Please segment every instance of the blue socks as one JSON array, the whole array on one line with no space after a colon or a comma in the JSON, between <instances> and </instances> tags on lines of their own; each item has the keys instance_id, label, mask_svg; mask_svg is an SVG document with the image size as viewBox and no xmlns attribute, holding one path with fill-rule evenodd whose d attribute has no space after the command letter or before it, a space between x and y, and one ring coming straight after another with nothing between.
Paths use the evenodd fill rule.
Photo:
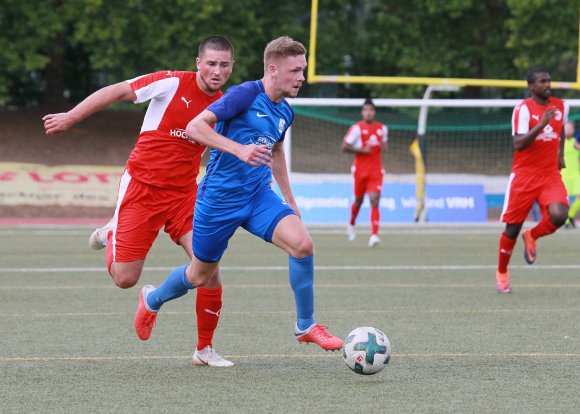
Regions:
<instances>
[{"instance_id":1,"label":"blue socks","mask_svg":"<svg viewBox=\"0 0 580 414\"><path fill-rule=\"evenodd\" d=\"M315 323L313 316L314 308L314 290L313 286L314 278L314 260L312 255L302 258L296 258L289 255L289 279L291 287L293 291L296 305L297 319L297 327L300 331L304 331Z\"/></svg>"},{"instance_id":2,"label":"blue socks","mask_svg":"<svg viewBox=\"0 0 580 414\"><path fill-rule=\"evenodd\" d=\"M159 287L149 293L146 298L147 306L151 311L157 312L165 302L175 299L184 295L190 290L195 288L188 280L186 274L186 270L189 264L173 269L168 276Z\"/></svg>"}]
</instances>

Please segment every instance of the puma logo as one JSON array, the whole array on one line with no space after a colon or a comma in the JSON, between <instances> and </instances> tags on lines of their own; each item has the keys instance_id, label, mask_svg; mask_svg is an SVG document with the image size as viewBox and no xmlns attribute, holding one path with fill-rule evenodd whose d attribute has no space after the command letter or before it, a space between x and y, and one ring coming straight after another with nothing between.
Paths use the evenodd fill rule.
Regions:
<instances>
[{"instance_id":1,"label":"puma logo","mask_svg":"<svg viewBox=\"0 0 580 414\"><path fill-rule=\"evenodd\" d=\"M205 308L207 309L204 309L205 312L211 314L216 315L218 318L220 315L221 309L216 312L210 311L212 310Z\"/></svg>"},{"instance_id":2,"label":"puma logo","mask_svg":"<svg viewBox=\"0 0 580 414\"><path fill-rule=\"evenodd\" d=\"M192 100L187 101L185 98L185 96L184 98L182 95L181 100L185 102L187 108L189 108L189 104L191 101Z\"/></svg>"}]
</instances>

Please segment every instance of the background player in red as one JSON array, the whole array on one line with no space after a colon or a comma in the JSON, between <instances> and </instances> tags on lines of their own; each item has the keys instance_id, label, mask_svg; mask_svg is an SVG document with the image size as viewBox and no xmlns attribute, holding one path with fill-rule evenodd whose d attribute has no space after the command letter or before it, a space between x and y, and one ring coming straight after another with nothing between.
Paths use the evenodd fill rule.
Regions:
<instances>
[{"instance_id":1,"label":"background player in red","mask_svg":"<svg viewBox=\"0 0 580 414\"><path fill-rule=\"evenodd\" d=\"M123 289L136 285L141 275L146 257L161 228L192 258L192 220L197 191L197 176L205 147L189 139L184 132L187 124L208 106L224 94L219 90L228 80L233 69L234 50L229 40L221 36L210 36L200 43L196 60L197 72L175 71L160 71L108 86L96 91L67 113L50 114L43 117L46 133L50 135L64 131L96 112L117 101L131 101L138 103L150 101L137 142L130 155L120 182L116 210L110 222L92 234L88 243L95 250L106 248L107 267L115 284ZM222 304L222 285L217 271L209 285L197 291L196 309L198 325L198 343L193 359L194 365L228 366L234 365L219 356L212 347L213 334L217 326Z\"/></svg>"},{"instance_id":2,"label":"background player in red","mask_svg":"<svg viewBox=\"0 0 580 414\"><path fill-rule=\"evenodd\" d=\"M355 159L352 168L354 179L354 191L355 199L351 206L351 214L350 221L347 227L347 234L350 241L354 240L356 236L355 225L356 219L362 205L365 193L368 194L371 207L371 235L369 241L369 247L373 247L381 243L378 235L380 219L379 205L381 194L384 173L381 156L381 152L387 149L388 133L388 128L382 123L375 121L376 113L376 108L371 99L364 101L361 112L362 120L351 126L343 140L342 151L355 154Z\"/></svg>"},{"instance_id":3,"label":"background player in red","mask_svg":"<svg viewBox=\"0 0 580 414\"><path fill-rule=\"evenodd\" d=\"M533 264L536 258L536 239L551 234L564 224L568 216L568 202L567 193L560 174L560 169L565 167L563 155L564 133L564 125L567 121L569 106L562 100L551 96L550 83L551 79L547 70L541 67L534 67L527 72L528 89L532 98L525 99L514 108L512 119L512 132L515 151L513 159L512 169L505 198L501 221L506 223L505 229L500 238L498 266L496 274L496 286L498 293L511 293L508 265L521 228L535 201L539 204L543 217L536 226L522 233L525 260L529 264Z\"/></svg>"}]
</instances>

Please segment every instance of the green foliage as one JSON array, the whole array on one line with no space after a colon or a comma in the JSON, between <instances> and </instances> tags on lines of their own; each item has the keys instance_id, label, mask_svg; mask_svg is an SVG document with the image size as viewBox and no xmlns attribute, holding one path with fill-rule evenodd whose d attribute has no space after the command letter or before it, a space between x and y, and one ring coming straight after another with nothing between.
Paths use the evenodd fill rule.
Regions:
<instances>
[{"instance_id":1,"label":"green foliage","mask_svg":"<svg viewBox=\"0 0 580 414\"><path fill-rule=\"evenodd\" d=\"M311 1L282 2L273 7L270 0L175 0L169 3L162 0L37 0L26 1L4 0L0 19L0 104L34 104L42 100L42 94L63 95L64 89L70 91L71 101L77 101L99 87L156 70L169 69L195 69L196 47L202 38L214 34L223 34L231 39L236 49L236 62L231 84L260 77L263 71L262 52L267 41L281 35L289 35L309 46ZM403 2L391 0L319 0L316 73L386 76L522 79L526 69L531 65L542 64L550 69L554 80L574 81L576 77L578 46L578 5L573 2L550 0L407 0ZM423 86L318 85L305 85L302 96L361 96L418 97L424 90ZM464 94L480 95L490 92L496 96L509 95L510 91L485 91L469 89Z\"/></svg>"}]
</instances>

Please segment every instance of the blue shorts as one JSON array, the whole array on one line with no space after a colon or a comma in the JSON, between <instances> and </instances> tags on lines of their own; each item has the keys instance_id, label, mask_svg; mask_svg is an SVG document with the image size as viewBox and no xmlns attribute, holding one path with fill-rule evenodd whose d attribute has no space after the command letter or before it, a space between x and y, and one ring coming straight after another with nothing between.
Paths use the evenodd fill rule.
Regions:
<instances>
[{"instance_id":1,"label":"blue shorts","mask_svg":"<svg viewBox=\"0 0 580 414\"><path fill-rule=\"evenodd\" d=\"M274 230L279 222L285 217L291 214L295 214L294 210L281 200L270 187L263 187L249 204L238 206L224 206L216 201L206 200L202 203L198 202L195 206L193 232L193 251L196 258L205 263L213 263L220 260L228 245L228 241L239 227L243 228L266 241L271 243Z\"/></svg>"}]
</instances>

